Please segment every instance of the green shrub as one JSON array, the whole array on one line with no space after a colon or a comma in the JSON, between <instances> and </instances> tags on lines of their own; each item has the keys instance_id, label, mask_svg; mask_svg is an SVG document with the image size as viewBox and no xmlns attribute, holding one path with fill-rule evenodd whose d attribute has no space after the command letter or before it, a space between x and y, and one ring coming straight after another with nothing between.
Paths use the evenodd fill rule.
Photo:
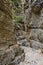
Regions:
<instances>
[{"instance_id":1,"label":"green shrub","mask_svg":"<svg viewBox=\"0 0 43 65\"><path fill-rule=\"evenodd\" d=\"M21 0L10 0L13 1L15 6L18 7L21 2Z\"/></svg>"},{"instance_id":2,"label":"green shrub","mask_svg":"<svg viewBox=\"0 0 43 65\"><path fill-rule=\"evenodd\" d=\"M23 19L25 17L21 16L14 16L14 20L18 23L20 23Z\"/></svg>"}]
</instances>

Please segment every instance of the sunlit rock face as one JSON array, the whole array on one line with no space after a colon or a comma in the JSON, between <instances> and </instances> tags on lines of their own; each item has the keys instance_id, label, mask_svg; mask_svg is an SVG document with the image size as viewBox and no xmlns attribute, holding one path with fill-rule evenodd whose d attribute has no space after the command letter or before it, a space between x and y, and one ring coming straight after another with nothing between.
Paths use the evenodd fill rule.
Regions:
<instances>
[{"instance_id":1,"label":"sunlit rock face","mask_svg":"<svg viewBox=\"0 0 43 65\"><path fill-rule=\"evenodd\" d=\"M24 58L24 51L18 45L15 37L15 33L14 33L15 31L14 31L14 25L12 21L12 10L11 7L10 8L9 1L8 0L0 0L0 65L15 65L16 64L17 65L20 61L25 60L23 59ZM19 59L21 60L19 61ZM16 60L18 60L16 61ZM23 53L23 54L22 54ZM19 56L19 57L18 56ZM16 63L17 63L17 64Z\"/></svg>"},{"instance_id":2,"label":"sunlit rock face","mask_svg":"<svg viewBox=\"0 0 43 65\"><path fill-rule=\"evenodd\" d=\"M27 33L27 39L29 40L29 39L36 40L36 41L39 41L43 43L43 41L42 41L43 40L43 37L42 37L43 34L42 34L43 32L42 32L43 31L43 0L32 0L32 3L31 0L24 0L26 2L24 3L24 14L25 14L25 19L24 19L24 22L25 24L24 24L24 27L26 32L29 32ZM29 28L30 25L30 28ZM39 38L41 38L39 39ZM40 40L40 39L42 39ZM40 35L41 34L41 35Z\"/></svg>"},{"instance_id":3,"label":"sunlit rock face","mask_svg":"<svg viewBox=\"0 0 43 65\"><path fill-rule=\"evenodd\" d=\"M39 11L39 14L38 11L36 12L35 11L38 10L38 9L35 10L34 11L32 11L32 18L31 18L32 26L33 28L31 29L31 32L30 32L30 38L31 40L35 40L36 42L39 42L40 45L37 45L37 43L36 43L37 48L39 46L43 45L43 7L41 7L39 8L40 11ZM43 48L42 46L41 48ZM38 2L37 5L38 5ZM42 8L40 9L40 8ZM34 43L35 44L35 42ZM33 45L35 47L34 45ZM40 6L41 6L41 5ZM36 6L35 6L36 7ZM38 14L37 13L38 13Z\"/></svg>"},{"instance_id":4,"label":"sunlit rock face","mask_svg":"<svg viewBox=\"0 0 43 65\"><path fill-rule=\"evenodd\" d=\"M43 32L43 10L42 8L40 15L35 15L37 14L32 13L32 19L31 17L32 25L33 28L30 33L31 35L31 39L38 40L38 35L39 37L41 33L41 36L43 34L42 30ZM42 36L39 38L41 39ZM42 39L43 39L43 38L42 37Z\"/></svg>"}]
</instances>

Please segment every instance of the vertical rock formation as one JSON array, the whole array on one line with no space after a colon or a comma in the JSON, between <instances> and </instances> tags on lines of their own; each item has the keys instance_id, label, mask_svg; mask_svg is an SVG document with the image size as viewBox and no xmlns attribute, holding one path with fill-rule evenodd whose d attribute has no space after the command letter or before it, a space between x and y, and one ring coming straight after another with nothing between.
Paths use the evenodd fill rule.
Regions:
<instances>
[{"instance_id":1,"label":"vertical rock formation","mask_svg":"<svg viewBox=\"0 0 43 65\"><path fill-rule=\"evenodd\" d=\"M42 0L36 0L35 2L33 2L31 6L32 6L32 17L31 17L32 24L31 27L32 27L31 32L30 32L30 40L33 40L33 43L32 43L35 49L35 47L39 46L39 48L41 47L41 48L43 48L42 44L43 45L43 1ZM36 46L34 41L36 41ZM37 44L38 41L40 45ZM34 44L33 44L34 43Z\"/></svg>"},{"instance_id":2,"label":"vertical rock formation","mask_svg":"<svg viewBox=\"0 0 43 65\"><path fill-rule=\"evenodd\" d=\"M0 65L15 65L16 64L17 65L17 63L19 63L20 62L20 60L23 60L21 57L23 57L24 54L23 54L23 50L21 50L21 48L18 45L15 37L15 33L14 33L14 25L12 20L12 8L10 6L9 0L0 0ZM20 55L21 55L21 56ZM20 57L19 57L20 56Z\"/></svg>"},{"instance_id":3,"label":"vertical rock formation","mask_svg":"<svg viewBox=\"0 0 43 65\"><path fill-rule=\"evenodd\" d=\"M32 35L33 35L32 38L33 38L33 36L34 36L34 39L35 39L35 37L37 37L37 34L39 34L40 31L39 31L39 29L41 30L40 26L41 26L41 24L43 23L43 9L42 8L43 8L43 5L42 5L43 4L43 1L42 0L41 1L39 0L40 1L36 0L34 3L33 2L31 6L32 6L32 18L31 18L33 29L32 31L34 31L34 34L32 34L32 32L31 33ZM35 34L35 35L34 35Z\"/></svg>"},{"instance_id":4,"label":"vertical rock formation","mask_svg":"<svg viewBox=\"0 0 43 65\"><path fill-rule=\"evenodd\" d=\"M28 35L27 39L29 39L29 37L31 29L29 29L29 27L31 24L31 19L32 15L31 4L32 3L31 0L24 0L24 5L23 3L24 8L23 6L24 10L24 17L25 15L24 20L24 24L25 32L27 32L27 37Z\"/></svg>"},{"instance_id":5,"label":"vertical rock formation","mask_svg":"<svg viewBox=\"0 0 43 65\"><path fill-rule=\"evenodd\" d=\"M24 21L25 31L28 32L27 34L27 38L28 40L32 40L38 42L36 41L43 43L43 0L25 0L24 7L25 20ZM42 29L41 30L41 28L42 28ZM27 30L28 30L29 31L27 31ZM34 43L35 45L35 42ZM36 43L36 45L37 45L37 44ZM33 44L33 46L34 46L34 45ZM40 45L39 44L39 46L40 46Z\"/></svg>"}]
</instances>

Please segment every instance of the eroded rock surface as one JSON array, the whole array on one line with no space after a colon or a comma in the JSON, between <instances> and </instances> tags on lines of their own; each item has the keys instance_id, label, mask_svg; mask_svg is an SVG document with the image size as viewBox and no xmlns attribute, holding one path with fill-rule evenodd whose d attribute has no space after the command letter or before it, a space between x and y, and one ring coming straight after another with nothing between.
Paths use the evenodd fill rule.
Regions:
<instances>
[{"instance_id":1,"label":"eroded rock surface","mask_svg":"<svg viewBox=\"0 0 43 65\"><path fill-rule=\"evenodd\" d=\"M28 23L29 21L31 22L29 24L27 24L27 29L31 31L27 31L27 33L28 35L27 35L27 38L29 40L30 39L30 40L35 40L35 41L38 41L40 42L43 43L43 32L42 31L43 31L43 5L42 4L43 4L43 1L42 0L35 0L30 4L30 9L29 8L28 6L27 9L24 10L29 12L25 12L25 14L27 13L28 16L25 15L27 19L28 18L29 19L28 16L31 17L30 20L28 20L26 19L26 21ZM28 13L30 13L29 10L31 10L31 15L29 16L29 14ZM31 6L33 6L33 9L34 11L33 12ZM27 3L29 3L29 1ZM41 8L41 11L40 8ZM37 6L39 6L37 7ZM39 13L39 12L41 12ZM34 9L35 8L35 9ZM38 9L39 9L39 10ZM38 11L37 11L38 10ZM40 11L39 10L40 10ZM39 11L39 12L38 12ZM28 33L29 32L29 33Z\"/></svg>"}]
</instances>

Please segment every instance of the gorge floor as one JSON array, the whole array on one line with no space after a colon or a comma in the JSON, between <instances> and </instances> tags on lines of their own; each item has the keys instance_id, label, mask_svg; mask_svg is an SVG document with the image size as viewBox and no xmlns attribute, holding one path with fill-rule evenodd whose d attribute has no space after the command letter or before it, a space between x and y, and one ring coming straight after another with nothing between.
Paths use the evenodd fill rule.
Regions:
<instances>
[{"instance_id":1,"label":"gorge floor","mask_svg":"<svg viewBox=\"0 0 43 65\"><path fill-rule=\"evenodd\" d=\"M20 36L17 39L18 40L18 43L22 49L24 49L24 53L25 53L25 58L23 62L20 62L20 64L17 65L43 65L43 53L41 53L41 49L34 49L34 48L29 47L28 45L25 45L28 44L28 41L26 40L27 39L21 36ZM25 43L25 44L24 43ZM24 45L23 44L24 44Z\"/></svg>"}]
</instances>

